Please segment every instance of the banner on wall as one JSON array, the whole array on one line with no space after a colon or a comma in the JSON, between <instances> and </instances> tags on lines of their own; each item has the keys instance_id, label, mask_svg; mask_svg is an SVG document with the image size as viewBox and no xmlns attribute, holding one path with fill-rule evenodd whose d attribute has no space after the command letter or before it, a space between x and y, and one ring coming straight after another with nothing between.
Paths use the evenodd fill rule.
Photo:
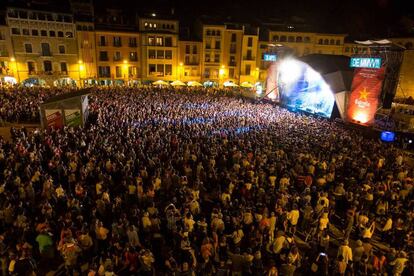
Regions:
<instances>
[{"instance_id":1,"label":"banner on wall","mask_svg":"<svg viewBox=\"0 0 414 276\"><path fill-rule=\"evenodd\" d=\"M370 126L373 123L376 112L380 103L380 98L385 71L384 67L378 69L360 68L355 69L354 76L352 83L351 94L348 102L347 113L347 117L348 121Z\"/></svg>"},{"instance_id":2,"label":"banner on wall","mask_svg":"<svg viewBox=\"0 0 414 276\"><path fill-rule=\"evenodd\" d=\"M45 111L46 119L47 123L47 127L58 128L62 128L63 126L63 119L62 114L60 109L48 109L46 110Z\"/></svg>"},{"instance_id":3,"label":"banner on wall","mask_svg":"<svg viewBox=\"0 0 414 276\"><path fill-rule=\"evenodd\" d=\"M65 117L65 121L67 126L78 126L82 125L81 114L81 110L77 109L66 109L65 111L64 109Z\"/></svg>"}]
</instances>

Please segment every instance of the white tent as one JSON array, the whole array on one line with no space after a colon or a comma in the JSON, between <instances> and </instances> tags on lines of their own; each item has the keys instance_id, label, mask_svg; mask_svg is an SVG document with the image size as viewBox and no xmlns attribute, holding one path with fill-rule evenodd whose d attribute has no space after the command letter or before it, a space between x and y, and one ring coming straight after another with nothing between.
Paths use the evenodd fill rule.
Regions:
<instances>
[{"instance_id":1,"label":"white tent","mask_svg":"<svg viewBox=\"0 0 414 276\"><path fill-rule=\"evenodd\" d=\"M192 87L199 86L204 86L202 84L196 81L189 81L187 84L187 85Z\"/></svg>"},{"instance_id":2,"label":"white tent","mask_svg":"<svg viewBox=\"0 0 414 276\"><path fill-rule=\"evenodd\" d=\"M170 84L173 86L185 86L187 85L183 82L179 80L175 80L177 81L174 81Z\"/></svg>"},{"instance_id":3,"label":"white tent","mask_svg":"<svg viewBox=\"0 0 414 276\"><path fill-rule=\"evenodd\" d=\"M223 83L223 86L226 87L238 87L238 85L230 81L227 81Z\"/></svg>"},{"instance_id":4,"label":"white tent","mask_svg":"<svg viewBox=\"0 0 414 276\"><path fill-rule=\"evenodd\" d=\"M162 80L158 80L152 83L154 85L164 86L168 86L169 84L166 82Z\"/></svg>"},{"instance_id":5,"label":"white tent","mask_svg":"<svg viewBox=\"0 0 414 276\"><path fill-rule=\"evenodd\" d=\"M255 86L249 82L246 81L246 82L241 83L240 86L246 88L252 88Z\"/></svg>"}]
</instances>

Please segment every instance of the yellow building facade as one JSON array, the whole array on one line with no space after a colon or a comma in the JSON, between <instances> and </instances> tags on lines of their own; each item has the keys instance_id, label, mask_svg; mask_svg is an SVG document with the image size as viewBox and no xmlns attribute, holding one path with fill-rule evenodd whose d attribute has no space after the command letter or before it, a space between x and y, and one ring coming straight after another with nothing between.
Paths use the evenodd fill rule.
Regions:
<instances>
[{"instance_id":1,"label":"yellow building facade","mask_svg":"<svg viewBox=\"0 0 414 276\"><path fill-rule=\"evenodd\" d=\"M89 22L77 22L76 25L77 32L76 33L77 38L78 58L78 63L80 75L81 82L83 86L91 84L94 84L94 80L98 79L97 70L97 60L96 55L97 51L96 49L94 24Z\"/></svg>"},{"instance_id":2,"label":"yellow building facade","mask_svg":"<svg viewBox=\"0 0 414 276\"><path fill-rule=\"evenodd\" d=\"M178 45L179 47L178 38L179 26L178 21L174 20L160 19L155 17L153 18L139 18L139 24L142 64L142 72L141 79L145 82L150 82L158 80L172 81L177 79L180 72L180 68L178 60Z\"/></svg>"},{"instance_id":3,"label":"yellow building facade","mask_svg":"<svg viewBox=\"0 0 414 276\"><path fill-rule=\"evenodd\" d=\"M97 64L97 72L98 80L103 84L125 84L129 82L136 81L140 79L141 66L140 61L140 49L138 46L140 35L136 32L126 32L102 30L95 30L95 40Z\"/></svg>"},{"instance_id":4,"label":"yellow building facade","mask_svg":"<svg viewBox=\"0 0 414 276\"><path fill-rule=\"evenodd\" d=\"M194 41L180 40L178 43L178 68L177 79L187 82L188 81L201 81L201 57L203 56L202 51L202 41Z\"/></svg>"},{"instance_id":5,"label":"yellow building facade","mask_svg":"<svg viewBox=\"0 0 414 276\"><path fill-rule=\"evenodd\" d=\"M0 78L1 78L0 82L6 77L10 77L15 78L14 71L16 63L15 64L15 59L13 57L13 48L11 44L10 32L7 26L5 25L0 25Z\"/></svg>"},{"instance_id":6,"label":"yellow building facade","mask_svg":"<svg viewBox=\"0 0 414 276\"><path fill-rule=\"evenodd\" d=\"M14 61L13 74L19 82L29 78L37 78L45 81L47 85L52 85L61 81L65 82L67 78L77 81L81 78L78 63L78 54L75 25L71 14L49 12L32 10L12 8L8 8L6 12L6 22L10 36L11 44L13 48L13 55L10 59Z\"/></svg>"}]
</instances>

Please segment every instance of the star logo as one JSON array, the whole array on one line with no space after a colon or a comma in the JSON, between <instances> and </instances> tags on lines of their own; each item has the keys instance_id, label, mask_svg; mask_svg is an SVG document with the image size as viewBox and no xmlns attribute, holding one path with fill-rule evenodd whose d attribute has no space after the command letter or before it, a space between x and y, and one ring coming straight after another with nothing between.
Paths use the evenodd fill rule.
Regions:
<instances>
[{"instance_id":1,"label":"star logo","mask_svg":"<svg viewBox=\"0 0 414 276\"><path fill-rule=\"evenodd\" d=\"M363 100L367 101L368 100L367 98L369 94L369 92L368 92L366 87L363 87L365 88L358 93L360 93L359 100Z\"/></svg>"}]
</instances>

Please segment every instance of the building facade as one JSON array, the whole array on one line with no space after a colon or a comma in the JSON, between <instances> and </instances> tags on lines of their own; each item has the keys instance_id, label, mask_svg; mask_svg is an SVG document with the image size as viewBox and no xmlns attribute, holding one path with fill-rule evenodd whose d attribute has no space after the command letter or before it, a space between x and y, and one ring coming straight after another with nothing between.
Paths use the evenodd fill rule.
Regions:
<instances>
[{"instance_id":1,"label":"building facade","mask_svg":"<svg viewBox=\"0 0 414 276\"><path fill-rule=\"evenodd\" d=\"M202 52L202 42L200 41L180 40L178 43L178 70L177 79L184 81L200 81L201 77L201 59L203 55Z\"/></svg>"},{"instance_id":2,"label":"building facade","mask_svg":"<svg viewBox=\"0 0 414 276\"><path fill-rule=\"evenodd\" d=\"M78 64L78 54L75 25L71 14L13 8L7 8L5 19L11 39L11 44L13 48L13 57L11 57L15 64L13 68L13 73L19 82L31 78L38 78L44 80L48 85L52 85L57 81L63 80L68 78L79 81L80 77L80 72Z\"/></svg>"}]
</instances>

